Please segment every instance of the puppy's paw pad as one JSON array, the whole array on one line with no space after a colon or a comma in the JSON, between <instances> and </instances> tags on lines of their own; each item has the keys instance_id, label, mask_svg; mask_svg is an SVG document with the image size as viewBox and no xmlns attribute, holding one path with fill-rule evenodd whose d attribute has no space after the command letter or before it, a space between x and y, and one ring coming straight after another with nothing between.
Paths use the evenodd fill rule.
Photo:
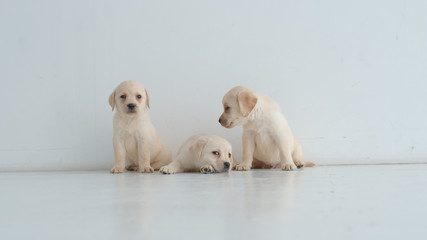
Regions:
<instances>
[{"instance_id":1,"label":"puppy's paw pad","mask_svg":"<svg viewBox=\"0 0 427 240\"><path fill-rule=\"evenodd\" d=\"M234 170L239 171L246 171L250 170L251 167L247 165L239 164L235 166Z\"/></svg>"},{"instance_id":2,"label":"puppy's paw pad","mask_svg":"<svg viewBox=\"0 0 427 240\"><path fill-rule=\"evenodd\" d=\"M213 167L209 165L205 166L204 166L200 168L200 172L204 174L215 173L215 171Z\"/></svg>"},{"instance_id":3,"label":"puppy's paw pad","mask_svg":"<svg viewBox=\"0 0 427 240\"><path fill-rule=\"evenodd\" d=\"M122 173L124 169L120 167L113 167L110 171L110 173L115 174Z\"/></svg>"},{"instance_id":4,"label":"puppy's paw pad","mask_svg":"<svg viewBox=\"0 0 427 240\"><path fill-rule=\"evenodd\" d=\"M291 171L296 169L298 167L294 164L284 164L281 168L282 170L287 171Z\"/></svg>"},{"instance_id":5,"label":"puppy's paw pad","mask_svg":"<svg viewBox=\"0 0 427 240\"><path fill-rule=\"evenodd\" d=\"M139 168L138 165L130 165L126 167L126 170L131 171L138 171Z\"/></svg>"},{"instance_id":6,"label":"puppy's paw pad","mask_svg":"<svg viewBox=\"0 0 427 240\"><path fill-rule=\"evenodd\" d=\"M142 167L141 169L140 167L138 171L141 173L153 173L154 171L155 170L151 167Z\"/></svg>"},{"instance_id":7,"label":"puppy's paw pad","mask_svg":"<svg viewBox=\"0 0 427 240\"><path fill-rule=\"evenodd\" d=\"M177 172L172 169L168 167L163 166L165 167L160 168L159 172L163 173L164 174L175 174L173 173Z\"/></svg>"}]
</instances>

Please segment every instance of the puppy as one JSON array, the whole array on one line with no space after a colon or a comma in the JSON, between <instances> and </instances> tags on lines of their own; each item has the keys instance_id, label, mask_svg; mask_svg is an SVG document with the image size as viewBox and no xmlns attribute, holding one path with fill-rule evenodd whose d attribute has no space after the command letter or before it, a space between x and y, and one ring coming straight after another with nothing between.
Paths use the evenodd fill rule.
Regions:
<instances>
[{"instance_id":1,"label":"puppy","mask_svg":"<svg viewBox=\"0 0 427 240\"><path fill-rule=\"evenodd\" d=\"M232 128L236 126L243 125L243 131L242 139L243 147L243 151L242 162L235 166L235 170L241 171L245 171L251 168L280 168L283 170L293 170L305 165L302 158L302 152L301 145L293 135L291 130L277 103L268 97L241 86L238 86L227 92L223 98L223 103L224 111L220 117L219 123L226 128ZM307 166L314 166L314 163L307 163Z\"/></svg>"},{"instance_id":2,"label":"puppy","mask_svg":"<svg viewBox=\"0 0 427 240\"><path fill-rule=\"evenodd\" d=\"M233 160L231 144L223 138L217 136L204 134L199 134L191 137L181 146L177 153L176 159L171 163L161 168L159 172L166 174L170 174L182 172L192 172L199 171L206 174L209 173L228 172L232 165Z\"/></svg>"},{"instance_id":3,"label":"puppy","mask_svg":"<svg viewBox=\"0 0 427 240\"><path fill-rule=\"evenodd\" d=\"M126 169L130 171L138 171L144 173L151 173L156 170L172 161L172 154L169 148L164 145L160 139L155 128L150 121L149 113L146 108L150 108L149 96L144 86L136 81L124 81L113 91L109 97L109 103L113 111L116 107L116 112L113 119L114 132L113 141L115 156L115 166L111 169L111 173L121 173L124 171L126 162Z\"/></svg>"}]
</instances>

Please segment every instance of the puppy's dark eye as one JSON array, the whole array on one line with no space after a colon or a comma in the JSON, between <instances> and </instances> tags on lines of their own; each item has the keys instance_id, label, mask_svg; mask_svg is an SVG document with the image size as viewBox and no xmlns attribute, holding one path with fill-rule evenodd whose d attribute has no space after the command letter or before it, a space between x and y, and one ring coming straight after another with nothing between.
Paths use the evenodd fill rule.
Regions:
<instances>
[{"instance_id":1,"label":"puppy's dark eye","mask_svg":"<svg viewBox=\"0 0 427 240\"><path fill-rule=\"evenodd\" d=\"M213 151L212 154L217 155L219 155L219 152L217 151Z\"/></svg>"},{"instance_id":2,"label":"puppy's dark eye","mask_svg":"<svg viewBox=\"0 0 427 240\"><path fill-rule=\"evenodd\" d=\"M140 99L141 99L142 96L141 95L137 95L137 98Z\"/></svg>"},{"instance_id":3,"label":"puppy's dark eye","mask_svg":"<svg viewBox=\"0 0 427 240\"><path fill-rule=\"evenodd\" d=\"M226 108L225 106L225 111L229 110L231 108L227 106Z\"/></svg>"},{"instance_id":4,"label":"puppy's dark eye","mask_svg":"<svg viewBox=\"0 0 427 240\"><path fill-rule=\"evenodd\" d=\"M125 95L121 95L120 98L125 99L127 97Z\"/></svg>"},{"instance_id":5,"label":"puppy's dark eye","mask_svg":"<svg viewBox=\"0 0 427 240\"><path fill-rule=\"evenodd\" d=\"M231 158L231 153L230 154L229 152L228 157Z\"/></svg>"}]
</instances>

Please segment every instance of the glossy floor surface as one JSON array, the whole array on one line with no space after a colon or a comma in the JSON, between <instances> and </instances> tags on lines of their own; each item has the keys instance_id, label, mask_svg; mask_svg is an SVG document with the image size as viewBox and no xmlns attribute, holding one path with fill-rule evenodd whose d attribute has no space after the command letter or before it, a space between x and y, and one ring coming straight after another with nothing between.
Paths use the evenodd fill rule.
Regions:
<instances>
[{"instance_id":1,"label":"glossy floor surface","mask_svg":"<svg viewBox=\"0 0 427 240\"><path fill-rule=\"evenodd\" d=\"M141 174L129 172L115 176L105 171L92 172L0 173L0 233L1 239L405 239L425 239L427 235L427 165L343 166L330 166L309 168L292 172L285 172L278 170L260 170L209 175L193 174L162 175L157 172L153 174Z\"/></svg>"}]
</instances>

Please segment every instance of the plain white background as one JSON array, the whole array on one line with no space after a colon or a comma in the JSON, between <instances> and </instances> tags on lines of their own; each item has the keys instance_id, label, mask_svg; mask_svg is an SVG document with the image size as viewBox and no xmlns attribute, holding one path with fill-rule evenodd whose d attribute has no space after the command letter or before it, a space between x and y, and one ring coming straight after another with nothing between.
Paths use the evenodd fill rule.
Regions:
<instances>
[{"instance_id":1,"label":"plain white background","mask_svg":"<svg viewBox=\"0 0 427 240\"><path fill-rule=\"evenodd\" d=\"M0 2L0 100L2 104L0 123L0 171L27 170L45 170L108 169L113 165L112 134L112 114L107 98L119 82L130 79L138 80L146 86L150 95L152 120L164 142L175 152L183 141L191 135L202 132L220 135L230 140L238 160L241 155L241 127L230 130L222 128L217 121L222 111L221 99L225 92L237 85L243 85L270 96L279 103L295 134L302 143L306 159L319 164L405 162L425 162L427 158L427 9L426 1L340 1L336 0L316 1L160 1L4 1Z\"/></svg>"}]
</instances>

